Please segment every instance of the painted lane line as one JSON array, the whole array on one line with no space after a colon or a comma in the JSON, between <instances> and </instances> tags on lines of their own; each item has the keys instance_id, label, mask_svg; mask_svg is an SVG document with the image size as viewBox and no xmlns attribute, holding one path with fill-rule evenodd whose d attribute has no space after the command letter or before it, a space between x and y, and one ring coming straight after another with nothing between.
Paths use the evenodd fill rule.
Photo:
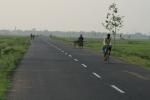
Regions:
<instances>
[{"instance_id":1,"label":"painted lane line","mask_svg":"<svg viewBox=\"0 0 150 100\"><path fill-rule=\"evenodd\" d=\"M60 50L59 49L58 46L56 49Z\"/></svg>"},{"instance_id":2,"label":"painted lane line","mask_svg":"<svg viewBox=\"0 0 150 100\"><path fill-rule=\"evenodd\" d=\"M87 68L87 65L83 64L80 64L84 67Z\"/></svg>"},{"instance_id":3,"label":"painted lane line","mask_svg":"<svg viewBox=\"0 0 150 100\"><path fill-rule=\"evenodd\" d=\"M92 74L98 78L100 78L101 80L101 76L94 72Z\"/></svg>"},{"instance_id":4,"label":"painted lane line","mask_svg":"<svg viewBox=\"0 0 150 100\"><path fill-rule=\"evenodd\" d=\"M56 45L49 43L45 41L48 45L52 46L57 49L59 50L59 49Z\"/></svg>"},{"instance_id":5,"label":"painted lane line","mask_svg":"<svg viewBox=\"0 0 150 100\"><path fill-rule=\"evenodd\" d=\"M112 85L110 86L119 92L123 94L126 93L124 91L120 89L116 86L114 85Z\"/></svg>"},{"instance_id":6,"label":"painted lane line","mask_svg":"<svg viewBox=\"0 0 150 100\"><path fill-rule=\"evenodd\" d=\"M56 46L55 44L55 48L59 48Z\"/></svg>"},{"instance_id":7,"label":"painted lane line","mask_svg":"<svg viewBox=\"0 0 150 100\"><path fill-rule=\"evenodd\" d=\"M72 57L72 55L67 55L70 57Z\"/></svg>"},{"instance_id":8,"label":"painted lane line","mask_svg":"<svg viewBox=\"0 0 150 100\"><path fill-rule=\"evenodd\" d=\"M50 45L53 46L54 48L58 48L54 45Z\"/></svg>"},{"instance_id":9,"label":"painted lane line","mask_svg":"<svg viewBox=\"0 0 150 100\"><path fill-rule=\"evenodd\" d=\"M55 46L54 46L57 50L59 48Z\"/></svg>"},{"instance_id":10,"label":"painted lane line","mask_svg":"<svg viewBox=\"0 0 150 100\"><path fill-rule=\"evenodd\" d=\"M64 53L63 49L61 52Z\"/></svg>"},{"instance_id":11,"label":"painted lane line","mask_svg":"<svg viewBox=\"0 0 150 100\"><path fill-rule=\"evenodd\" d=\"M60 49L55 45L50 43L46 43L49 44L51 46L52 46L57 49L61 51L61 49Z\"/></svg>"},{"instance_id":12,"label":"painted lane line","mask_svg":"<svg viewBox=\"0 0 150 100\"><path fill-rule=\"evenodd\" d=\"M77 61L75 62L80 61L78 59L74 59L74 61Z\"/></svg>"},{"instance_id":13,"label":"painted lane line","mask_svg":"<svg viewBox=\"0 0 150 100\"><path fill-rule=\"evenodd\" d=\"M56 46L55 47L56 49L60 49Z\"/></svg>"}]
</instances>

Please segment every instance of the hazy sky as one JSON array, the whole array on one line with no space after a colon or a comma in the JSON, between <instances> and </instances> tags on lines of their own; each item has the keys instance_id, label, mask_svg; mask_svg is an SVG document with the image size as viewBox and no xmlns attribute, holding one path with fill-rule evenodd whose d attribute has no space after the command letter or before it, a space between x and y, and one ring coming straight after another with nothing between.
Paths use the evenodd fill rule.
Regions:
<instances>
[{"instance_id":1,"label":"hazy sky","mask_svg":"<svg viewBox=\"0 0 150 100\"><path fill-rule=\"evenodd\" d=\"M35 27L36 28L41 30L42 29L65 31L81 31L79 30L88 31L106 31L101 24L105 17L108 6L115 1L115 0L0 0L0 29L12 29L16 26L20 29L31 29ZM123 32L150 32L150 0L116 0L118 4L118 6L120 10L120 14L124 16L125 16L125 23L124 21L125 26L122 31Z\"/></svg>"}]
</instances>

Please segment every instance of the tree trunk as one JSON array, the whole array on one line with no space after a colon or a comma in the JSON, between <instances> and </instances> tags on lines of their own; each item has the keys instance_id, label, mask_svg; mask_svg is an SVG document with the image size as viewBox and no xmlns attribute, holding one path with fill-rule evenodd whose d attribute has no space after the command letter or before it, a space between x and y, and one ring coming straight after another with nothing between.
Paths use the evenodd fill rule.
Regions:
<instances>
[{"instance_id":1,"label":"tree trunk","mask_svg":"<svg viewBox=\"0 0 150 100\"><path fill-rule=\"evenodd\" d=\"M113 45L114 49L116 45L116 29L115 27L115 32L113 33L114 37L114 47Z\"/></svg>"},{"instance_id":2,"label":"tree trunk","mask_svg":"<svg viewBox=\"0 0 150 100\"><path fill-rule=\"evenodd\" d=\"M116 35L114 33L114 42L113 46L115 49L116 41Z\"/></svg>"}]
</instances>

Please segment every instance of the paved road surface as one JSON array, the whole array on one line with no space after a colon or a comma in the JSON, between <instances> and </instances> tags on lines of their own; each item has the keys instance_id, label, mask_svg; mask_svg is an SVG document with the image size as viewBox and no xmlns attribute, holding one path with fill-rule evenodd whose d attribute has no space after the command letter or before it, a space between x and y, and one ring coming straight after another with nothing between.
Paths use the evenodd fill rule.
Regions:
<instances>
[{"instance_id":1,"label":"paved road surface","mask_svg":"<svg viewBox=\"0 0 150 100\"><path fill-rule=\"evenodd\" d=\"M18 68L15 72L13 80L13 88L8 92L7 100L150 100L150 71L145 70L139 67L125 63L119 60L111 59L111 64L105 64L102 59L100 55L85 49L73 48L75 47L65 45L65 44L59 41L54 40L50 40L46 37L40 37L33 41L32 40L32 44Z\"/></svg>"}]
</instances>

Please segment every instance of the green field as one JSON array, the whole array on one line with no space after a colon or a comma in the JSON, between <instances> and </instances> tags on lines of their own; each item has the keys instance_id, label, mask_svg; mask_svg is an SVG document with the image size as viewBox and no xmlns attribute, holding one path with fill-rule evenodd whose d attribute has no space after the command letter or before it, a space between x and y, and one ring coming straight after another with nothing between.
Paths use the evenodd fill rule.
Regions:
<instances>
[{"instance_id":1,"label":"green field","mask_svg":"<svg viewBox=\"0 0 150 100\"><path fill-rule=\"evenodd\" d=\"M114 57L116 57L129 63L138 65L142 67L147 68L149 69L150 67L150 40L117 40L116 43L115 48L114 46L111 54ZM98 52L103 52L101 51L102 47L102 40L100 39L86 39L85 42L86 40L85 45L85 47L95 51ZM53 37L56 39L62 40L68 43L72 43L70 42L76 39L72 38L63 38Z\"/></svg>"},{"instance_id":2,"label":"green field","mask_svg":"<svg viewBox=\"0 0 150 100\"><path fill-rule=\"evenodd\" d=\"M4 100L5 99L5 95L9 87L11 87L11 81L10 81L13 71L14 69L15 71L16 67L23 55L26 51L29 45L29 39L28 37L12 36L0 36L0 100Z\"/></svg>"}]
</instances>

